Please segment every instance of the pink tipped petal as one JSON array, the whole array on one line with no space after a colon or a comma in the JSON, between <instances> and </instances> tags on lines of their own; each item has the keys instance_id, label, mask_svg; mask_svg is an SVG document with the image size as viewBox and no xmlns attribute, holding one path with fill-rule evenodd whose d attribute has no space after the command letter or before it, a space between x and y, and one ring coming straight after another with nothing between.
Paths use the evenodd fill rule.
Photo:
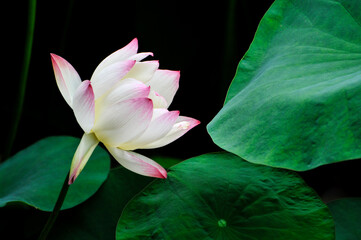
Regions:
<instances>
[{"instance_id":1,"label":"pink tipped petal","mask_svg":"<svg viewBox=\"0 0 361 240\"><path fill-rule=\"evenodd\" d=\"M95 114L95 106L93 89L89 80L84 80L79 86L74 95L73 102L73 110L76 118L79 124L85 133L89 133L91 130L94 124Z\"/></svg>"},{"instance_id":2,"label":"pink tipped petal","mask_svg":"<svg viewBox=\"0 0 361 240\"><path fill-rule=\"evenodd\" d=\"M95 75L99 72L100 72L109 66L114 64L115 63L120 62L125 60L129 60L130 57L136 55L138 48L138 42L137 38L134 38L129 44L113 53L104 59L97 67L94 72Z\"/></svg>"},{"instance_id":3,"label":"pink tipped petal","mask_svg":"<svg viewBox=\"0 0 361 240\"><path fill-rule=\"evenodd\" d=\"M80 84L81 82L80 76L78 74L71 64L61 57L55 54L51 54L51 58L55 76L58 87L61 93L66 101L71 108L72 106L72 102L73 96L76 90Z\"/></svg>"},{"instance_id":4,"label":"pink tipped petal","mask_svg":"<svg viewBox=\"0 0 361 240\"><path fill-rule=\"evenodd\" d=\"M137 137L145 131L149 124L152 118L153 106L152 101L147 98L137 98L135 99L130 99L108 106L100 111L102 111L97 118L93 130L100 141L101 141L105 144L115 147L121 144Z\"/></svg>"},{"instance_id":5,"label":"pink tipped petal","mask_svg":"<svg viewBox=\"0 0 361 240\"><path fill-rule=\"evenodd\" d=\"M179 116L179 111L173 111L169 112L168 110L164 109L153 109L153 117L148 127L143 134L129 142L121 145L119 147L126 150L133 150L138 148L142 148L142 147L164 137L172 128Z\"/></svg>"},{"instance_id":6,"label":"pink tipped petal","mask_svg":"<svg viewBox=\"0 0 361 240\"><path fill-rule=\"evenodd\" d=\"M96 99L100 97L107 92L113 88L115 84L119 82L133 67L135 63L135 60L129 60L120 62L113 63L113 64L106 67L100 71L94 73L91 79L91 80L95 95L95 99Z\"/></svg>"},{"instance_id":7,"label":"pink tipped petal","mask_svg":"<svg viewBox=\"0 0 361 240\"><path fill-rule=\"evenodd\" d=\"M185 117L181 116L175 121L177 122L173 125L171 130L163 137L153 142L143 146L140 148L147 149L156 148L164 146L174 141L182 136L191 129L201 123L197 120L189 117Z\"/></svg>"},{"instance_id":8,"label":"pink tipped petal","mask_svg":"<svg viewBox=\"0 0 361 240\"><path fill-rule=\"evenodd\" d=\"M86 164L99 142L98 140L93 133L87 134L85 133L82 138L75 153L73 158L69 175L69 179L68 183L69 185L73 183L80 173Z\"/></svg>"},{"instance_id":9,"label":"pink tipped petal","mask_svg":"<svg viewBox=\"0 0 361 240\"><path fill-rule=\"evenodd\" d=\"M158 178L167 178L167 172L164 168L154 161L144 156L134 152L129 151L125 151L121 149L113 147L107 146L106 146L108 150L117 161L124 167L132 171L141 175L153 177Z\"/></svg>"},{"instance_id":10,"label":"pink tipped petal","mask_svg":"<svg viewBox=\"0 0 361 240\"><path fill-rule=\"evenodd\" d=\"M153 103L153 107L156 108L165 108L165 110L168 106L167 102L164 97L159 94L158 93L154 91L150 91L149 96L148 96L151 100L152 98Z\"/></svg>"},{"instance_id":11,"label":"pink tipped petal","mask_svg":"<svg viewBox=\"0 0 361 240\"><path fill-rule=\"evenodd\" d=\"M163 96L167 103L167 108L170 105L179 87L179 83L180 73L179 71L164 70L160 70L158 69L154 74L150 81L148 83L154 91L158 92L161 96Z\"/></svg>"},{"instance_id":12,"label":"pink tipped petal","mask_svg":"<svg viewBox=\"0 0 361 240\"><path fill-rule=\"evenodd\" d=\"M130 60L134 60L138 62L144 59L149 56L153 56L152 57L154 56L152 52L142 52L144 53L139 53L135 55L128 58Z\"/></svg>"},{"instance_id":13,"label":"pink tipped petal","mask_svg":"<svg viewBox=\"0 0 361 240\"><path fill-rule=\"evenodd\" d=\"M155 73L159 66L159 62L157 61L145 61L143 62L136 62L134 66L129 72L126 76L126 78L133 78L137 80L144 82L142 83L147 83L152 77L154 73Z\"/></svg>"}]
</instances>

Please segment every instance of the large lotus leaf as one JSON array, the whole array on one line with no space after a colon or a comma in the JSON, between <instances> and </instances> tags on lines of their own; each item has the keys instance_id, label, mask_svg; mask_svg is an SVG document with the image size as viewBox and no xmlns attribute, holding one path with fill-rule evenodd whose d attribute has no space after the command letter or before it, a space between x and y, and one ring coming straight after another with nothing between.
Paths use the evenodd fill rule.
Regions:
<instances>
[{"instance_id":1,"label":"large lotus leaf","mask_svg":"<svg viewBox=\"0 0 361 240\"><path fill-rule=\"evenodd\" d=\"M336 240L361 240L361 198L348 198L346 199L340 199L329 203L328 205L335 222L336 234Z\"/></svg>"},{"instance_id":2,"label":"large lotus leaf","mask_svg":"<svg viewBox=\"0 0 361 240\"><path fill-rule=\"evenodd\" d=\"M224 107L221 110L208 126L208 130L214 142L224 149L236 154L250 162L303 171L322 165L345 160L361 158L361 8L361 0L276 0L262 19L251 46L239 64L235 77L229 89Z\"/></svg>"},{"instance_id":3,"label":"large lotus leaf","mask_svg":"<svg viewBox=\"0 0 361 240\"><path fill-rule=\"evenodd\" d=\"M125 207L118 224L116 240L127 239L217 239L268 240L273 239L284 240L302 240L306 239L319 240L334 239L334 227L332 218L326 206L318 197L313 190L309 188L299 176L289 171L249 163L230 153L207 154L184 161L170 168L167 179L154 181Z\"/></svg>"},{"instance_id":4,"label":"large lotus leaf","mask_svg":"<svg viewBox=\"0 0 361 240\"><path fill-rule=\"evenodd\" d=\"M71 162L76 149L81 139L63 136L61 137L50 137L39 141L27 148L21 151L0 165L0 206L4 206L8 203L17 202L21 202L27 204L44 211L52 211L66 176L70 169ZM106 151L99 147L97 147L88 162L84 169L75 182L70 187L62 208L65 209L73 207L86 200L96 192L107 177L110 169L110 161L109 156Z\"/></svg>"}]
</instances>

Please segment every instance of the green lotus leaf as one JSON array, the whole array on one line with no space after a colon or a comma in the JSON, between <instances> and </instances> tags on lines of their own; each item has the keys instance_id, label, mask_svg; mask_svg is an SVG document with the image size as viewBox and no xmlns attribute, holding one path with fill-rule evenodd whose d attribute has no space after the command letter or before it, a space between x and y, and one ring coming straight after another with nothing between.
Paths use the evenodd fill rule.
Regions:
<instances>
[{"instance_id":1,"label":"green lotus leaf","mask_svg":"<svg viewBox=\"0 0 361 240\"><path fill-rule=\"evenodd\" d=\"M326 164L347 160L361 158L361 0L276 0L262 19L249 49L238 65L236 74L230 86L224 106L208 126L208 130L214 142L222 148L235 154L250 162L300 171L307 170Z\"/></svg>"},{"instance_id":2,"label":"green lotus leaf","mask_svg":"<svg viewBox=\"0 0 361 240\"><path fill-rule=\"evenodd\" d=\"M81 139L65 136L45 138L39 141L19 152L9 159L0 165L0 207L9 203L20 202L34 207L44 211L52 211L68 172L69 172L72 158ZM107 152L98 146L95 150L86 166L75 182L70 187L62 208L63 209L71 208L83 202L95 193L106 179L108 175L110 167L110 159Z\"/></svg>"},{"instance_id":3,"label":"green lotus leaf","mask_svg":"<svg viewBox=\"0 0 361 240\"><path fill-rule=\"evenodd\" d=\"M189 159L170 168L167 179L157 179L130 201L124 210L118 223L116 236L117 240L128 239L219 239L268 240L273 239L284 240L302 240L306 239L319 240L334 239L334 227L332 218L327 207L318 197L313 190L309 188L299 176L288 171L249 163L230 153L212 153Z\"/></svg>"}]
</instances>

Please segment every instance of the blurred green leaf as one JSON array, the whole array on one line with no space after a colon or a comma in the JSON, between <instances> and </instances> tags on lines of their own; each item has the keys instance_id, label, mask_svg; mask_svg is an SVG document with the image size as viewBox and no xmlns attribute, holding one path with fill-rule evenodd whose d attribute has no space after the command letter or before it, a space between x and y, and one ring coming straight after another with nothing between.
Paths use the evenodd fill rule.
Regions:
<instances>
[{"instance_id":1,"label":"blurred green leaf","mask_svg":"<svg viewBox=\"0 0 361 240\"><path fill-rule=\"evenodd\" d=\"M62 136L60 137L51 137L43 139L18 153L0 165L0 206L4 206L9 203L16 202L21 202L27 204L44 211L52 211L66 176L69 171L71 162L76 149L81 139L70 137ZM98 146L95 150L89 161L82 172L74 183L70 187L62 208L63 209L71 208L86 200L96 192L108 176L110 165L110 161L108 153Z\"/></svg>"},{"instance_id":2,"label":"blurred green leaf","mask_svg":"<svg viewBox=\"0 0 361 240\"><path fill-rule=\"evenodd\" d=\"M235 76L228 92L225 105L208 126L208 130L214 142L219 146L251 162L301 171L310 169L326 164L352 159L361 158L361 44L361 2L357 0L276 0L262 19L250 48L240 62Z\"/></svg>"},{"instance_id":3,"label":"blurred green leaf","mask_svg":"<svg viewBox=\"0 0 361 240\"><path fill-rule=\"evenodd\" d=\"M328 210L312 189L307 186L302 179L292 172L249 163L232 154L226 153L207 154L184 161L171 168L167 179L157 179L131 201L124 210L118 224L117 229L116 239L243 239L263 239L294 240L303 239L321 240L334 239L334 227L332 219Z\"/></svg>"},{"instance_id":4,"label":"blurred green leaf","mask_svg":"<svg viewBox=\"0 0 361 240\"><path fill-rule=\"evenodd\" d=\"M361 239L361 198L349 198L345 199L341 199L330 202L328 205L335 222L336 234L336 240L357 240Z\"/></svg>"},{"instance_id":5,"label":"blurred green leaf","mask_svg":"<svg viewBox=\"0 0 361 240\"><path fill-rule=\"evenodd\" d=\"M130 199L134 197L138 193L148 184L154 179L149 177L145 177L134 173L122 167L119 167L111 170L108 178L97 192L87 201L71 210L62 212L50 234L49 239L56 240L61 240L65 239L70 240L109 240L114 240L116 227L119 218L123 209Z\"/></svg>"}]
</instances>

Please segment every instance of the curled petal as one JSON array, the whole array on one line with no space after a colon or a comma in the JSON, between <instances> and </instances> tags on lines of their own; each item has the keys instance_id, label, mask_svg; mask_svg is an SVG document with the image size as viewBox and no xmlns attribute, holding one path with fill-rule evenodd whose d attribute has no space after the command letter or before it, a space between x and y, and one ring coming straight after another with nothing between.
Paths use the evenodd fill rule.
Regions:
<instances>
[{"instance_id":1,"label":"curled petal","mask_svg":"<svg viewBox=\"0 0 361 240\"><path fill-rule=\"evenodd\" d=\"M74 95L73 102L73 110L76 118L79 124L85 133L89 133L91 130L94 124L95 116L95 111L94 94L89 80L86 80L81 83L76 91Z\"/></svg>"},{"instance_id":2,"label":"curled petal","mask_svg":"<svg viewBox=\"0 0 361 240\"><path fill-rule=\"evenodd\" d=\"M148 61L140 62L136 62L134 66L129 72L126 76L126 78L132 78L144 82L142 83L147 83L152 77L154 73L155 73L159 66L159 62L154 60L155 61Z\"/></svg>"},{"instance_id":3,"label":"curled petal","mask_svg":"<svg viewBox=\"0 0 361 240\"><path fill-rule=\"evenodd\" d=\"M155 141L145 145L139 148L147 149L156 148L164 146L174 141L182 136L191 129L201 123L197 120L189 117L185 117L181 116L175 121L177 122L173 125L171 130L163 137Z\"/></svg>"},{"instance_id":4,"label":"curled petal","mask_svg":"<svg viewBox=\"0 0 361 240\"><path fill-rule=\"evenodd\" d=\"M164 109L153 109L153 116L151 121L148 127L144 132L144 133L137 138L131 141L121 145L119 147L126 150L132 150L140 148L160 139L164 137L171 130L177 119L179 115L179 111L173 111L169 112L168 110Z\"/></svg>"},{"instance_id":5,"label":"curled petal","mask_svg":"<svg viewBox=\"0 0 361 240\"><path fill-rule=\"evenodd\" d=\"M68 185L72 184L78 176L86 164L94 150L98 144L99 142L95 135L93 133L87 134L85 133L82 138L80 144L79 144L72 161L71 167L70 171Z\"/></svg>"},{"instance_id":6,"label":"curled petal","mask_svg":"<svg viewBox=\"0 0 361 240\"><path fill-rule=\"evenodd\" d=\"M51 54L51 58L55 76L58 87L62 95L70 107L72 107L72 102L73 96L76 90L80 84L81 82L80 76L78 74L71 64L61 57L55 54Z\"/></svg>"},{"instance_id":7,"label":"curled petal","mask_svg":"<svg viewBox=\"0 0 361 240\"><path fill-rule=\"evenodd\" d=\"M107 57L98 65L93 74L93 76L104 70L104 69L113 64L119 62L126 60L134 60L129 58L133 57L132 56L136 55L138 48L138 42L137 38L134 38L129 44L122 48L111 54Z\"/></svg>"},{"instance_id":8,"label":"curled petal","mask_svg":"<svg viewBox=\"0 0 361 240\"><path fill-rule=\"evenodd\" d=\"M143 133L150 123L152 117L153 105L151 100L147 98L137 98L135 99L130 99L108 106L101 110L101 114L97 118L93 130L99 140L108 145L115 147L125 142L127 142L137 137Z\"/></svg>"},{"instance_id":9,"label":"curled petal","mask_svg":"<svg viewBox=\"0 0 361 240\"><path fill-rule=\"evenodd\" d=\"M144 156L134 152L129 151L125 151L119 148L106 146L108 150L112 155L121 165L130 170L141 175L159 178L167 178L167 173L165 169L157 163L154 161Z\"/></svg>"},{"instance_id":10,"label":"curled petal","mask_svg":"<svg viewBox=\"0 0 361 240\"><path fill-rule=\"evenodd\" d=\"M130 60L134 60L138 62L149 56L153 56L155 55L151 52L142 52L144 53L139 53L135 55L128 58Z\"/></svg>"},{"instance_id":11,"label":"curled petal","mask_svg":"<svg viewBox=\"0 0 361 240\"><path fill-rule=\"evenodd\" d=\"M95 97L95 99L97 99L110 90L132 69L135 63L135 60L126 60L128 61L123 61L114 63L104 68L100 71L96 72L93 73L91 80L94 91Z\"/></svg>"},{"instance_id":12,"label":"curled petal","mask_svg":"<svg viewBox=\"0 0 361 240\"><path fill-rule=\"evenodd\" d=\"M151 89L157 92L165 99L167 103L167 108L170 105L179 87L179 83L180 73L179 71L163 70L161 70L157 69L153 76L148 83L151 87Z\"/></svg>"}]
</instances>

